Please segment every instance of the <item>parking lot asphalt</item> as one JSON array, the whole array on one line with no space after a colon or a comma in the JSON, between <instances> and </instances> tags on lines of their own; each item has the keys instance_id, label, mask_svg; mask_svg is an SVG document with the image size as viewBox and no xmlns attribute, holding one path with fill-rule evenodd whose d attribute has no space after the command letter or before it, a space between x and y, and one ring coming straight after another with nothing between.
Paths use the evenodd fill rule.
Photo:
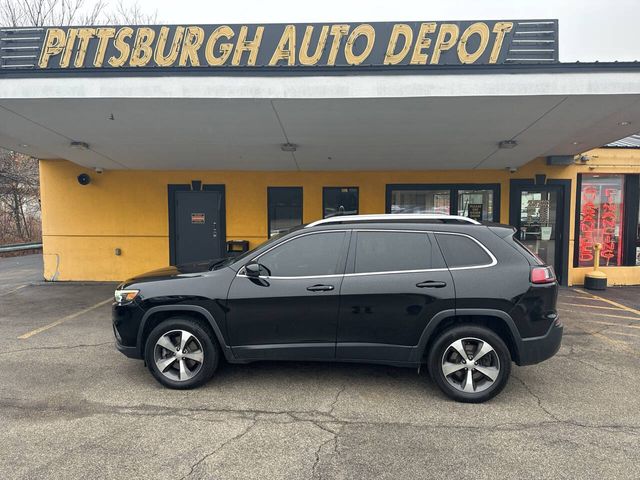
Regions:
<instances>
[{"instance_id":1,"label":"parking lot asphalt","mask_svg":"<svg viewBox=\"0 0 640 480\"><path fill-rule=\"evenodd\" d=\"M494 478L637 478L640 443L640 299L640 287L608 290L596 296L579 288L562 288L558 305L566 332L560 352L546 363L515 368L507 388L491 402L477 405L455 403L442 396L425 372L381 366L322 363L258 363L238 366L224 365L205 387L185 392L161 388L140 361L128 359L115 350L110 322L111 285L35 284L0 291L0 402L0 469L3 478L182 478L251 479Z\"/></svg>"}]
</instances>

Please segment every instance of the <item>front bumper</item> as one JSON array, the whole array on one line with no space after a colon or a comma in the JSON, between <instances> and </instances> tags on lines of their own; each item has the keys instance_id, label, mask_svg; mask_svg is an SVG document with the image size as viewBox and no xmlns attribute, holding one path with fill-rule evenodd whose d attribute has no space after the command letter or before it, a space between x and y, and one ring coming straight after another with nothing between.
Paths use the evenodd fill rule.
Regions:
<instances>
[{"instance_id":1,"label":"front bumper","mask_svg":"<svg viewBox=\"0 0 640 480\"><path fill-rule=\"evenodd\" d=\"M118 304L114 302L112 306L112 321L116 348L121 352L128 357L138 359L142 358L142 353L138 347L138 338L141 321L144 311L134 302L123 305Z\"/></svg>"},{"instance_id":2,"label":"front bumper","mask_svg":"<svg viewBox=\"0 0 640 480\"><path fill-rule=\"evenodd\" d=\"M519 357L516 363L521 366L539 363L555 355L558 351L561 345L563 331L563 327L561 324L554 322L547 333L543 336L531 338L522 339L519 348Z\"/></svg>"}]
</instances>

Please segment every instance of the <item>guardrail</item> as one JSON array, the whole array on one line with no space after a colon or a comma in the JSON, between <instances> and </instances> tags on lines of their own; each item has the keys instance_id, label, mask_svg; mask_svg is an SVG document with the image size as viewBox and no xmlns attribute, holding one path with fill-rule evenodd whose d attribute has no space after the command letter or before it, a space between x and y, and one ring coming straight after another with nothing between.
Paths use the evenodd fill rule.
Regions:
<instances>
[{"instance_id":1,"label":"guardrail","mask_svg":"<svg viewBox=\"0 0 640 480\"><path fill-rule=\"evenodd\" d=\"M0 253L7 253L21 251L25 250L42 249L42 243L23 243L21 244L0 245Z\"/></svg>"}]
</instances>

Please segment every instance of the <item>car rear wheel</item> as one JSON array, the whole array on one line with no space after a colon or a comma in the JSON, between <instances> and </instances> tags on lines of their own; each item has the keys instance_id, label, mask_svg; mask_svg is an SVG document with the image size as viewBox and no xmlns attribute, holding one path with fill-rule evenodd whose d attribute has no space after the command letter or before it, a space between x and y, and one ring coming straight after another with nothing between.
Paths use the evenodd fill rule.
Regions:
<instances>
[{"instance_id":1,"label":"car rear wheel","mask_svg":"<svg viewBox=\"0 0 640 480\"><path fill-rule=\"evenodd\" d=\"M145 358L147 366L155 378L164 386L175 389L187 389L197 387L207 382L213 375L217 367L219 358L219 349L204 326L191 318L179 317L172 317L162 322L153 329L147 339L145 347Z\"/></svg>"},{"instance_id":2,"label":"car rear wheel","mask_svg":"<svg viewBox=\"0 0 640 480\"><path fill-rule=\"evenodd\" d=\"M441 390L452 399L463 402L478 403L491 399L501 391L507 383L511 367L511 359L509 350L502 339L492 331L484 327L467 325L455 327L442 333L436 340L429 354L428 365L431 377Z\"/></svg>"}]
</instances>

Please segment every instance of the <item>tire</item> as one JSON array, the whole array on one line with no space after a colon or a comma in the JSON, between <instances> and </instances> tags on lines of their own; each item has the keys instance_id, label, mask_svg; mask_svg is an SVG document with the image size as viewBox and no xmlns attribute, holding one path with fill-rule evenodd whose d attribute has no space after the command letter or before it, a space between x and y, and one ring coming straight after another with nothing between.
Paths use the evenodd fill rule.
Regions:
<instances>
[{"instance_id":1,"label":"tire","mask_svg":"<svg viewBox=\"0 0 640 480\"><path fill-rule=\"evenodd\" d=\"M189 389L198 387L210 380L218 366L220 355L220 351L216 341L212 337L207 328L197 321L187 317L171 317L157 325L150 333L145 344L145 360L149 369L158 382L166 387L174 389ZM185 347L182 352L179 347Z\"/></svg>"},{"instance_id":2,"label":"tire","mask_svg":"<svg viewBox=\"0 0 640 480\"><path fill-rule=\"evenodd\" d=\"M497 395L505 387L509 377L511 368L511 357L508 348L500 337L491 330L482 326L462 325L446 330L437 337L431 349L427 360L429 372L432 379L445 394L454 400L467 403L479 403L487 401ZM459 353L462 347L465 358Z\"/></svg>"}]
</instances>

